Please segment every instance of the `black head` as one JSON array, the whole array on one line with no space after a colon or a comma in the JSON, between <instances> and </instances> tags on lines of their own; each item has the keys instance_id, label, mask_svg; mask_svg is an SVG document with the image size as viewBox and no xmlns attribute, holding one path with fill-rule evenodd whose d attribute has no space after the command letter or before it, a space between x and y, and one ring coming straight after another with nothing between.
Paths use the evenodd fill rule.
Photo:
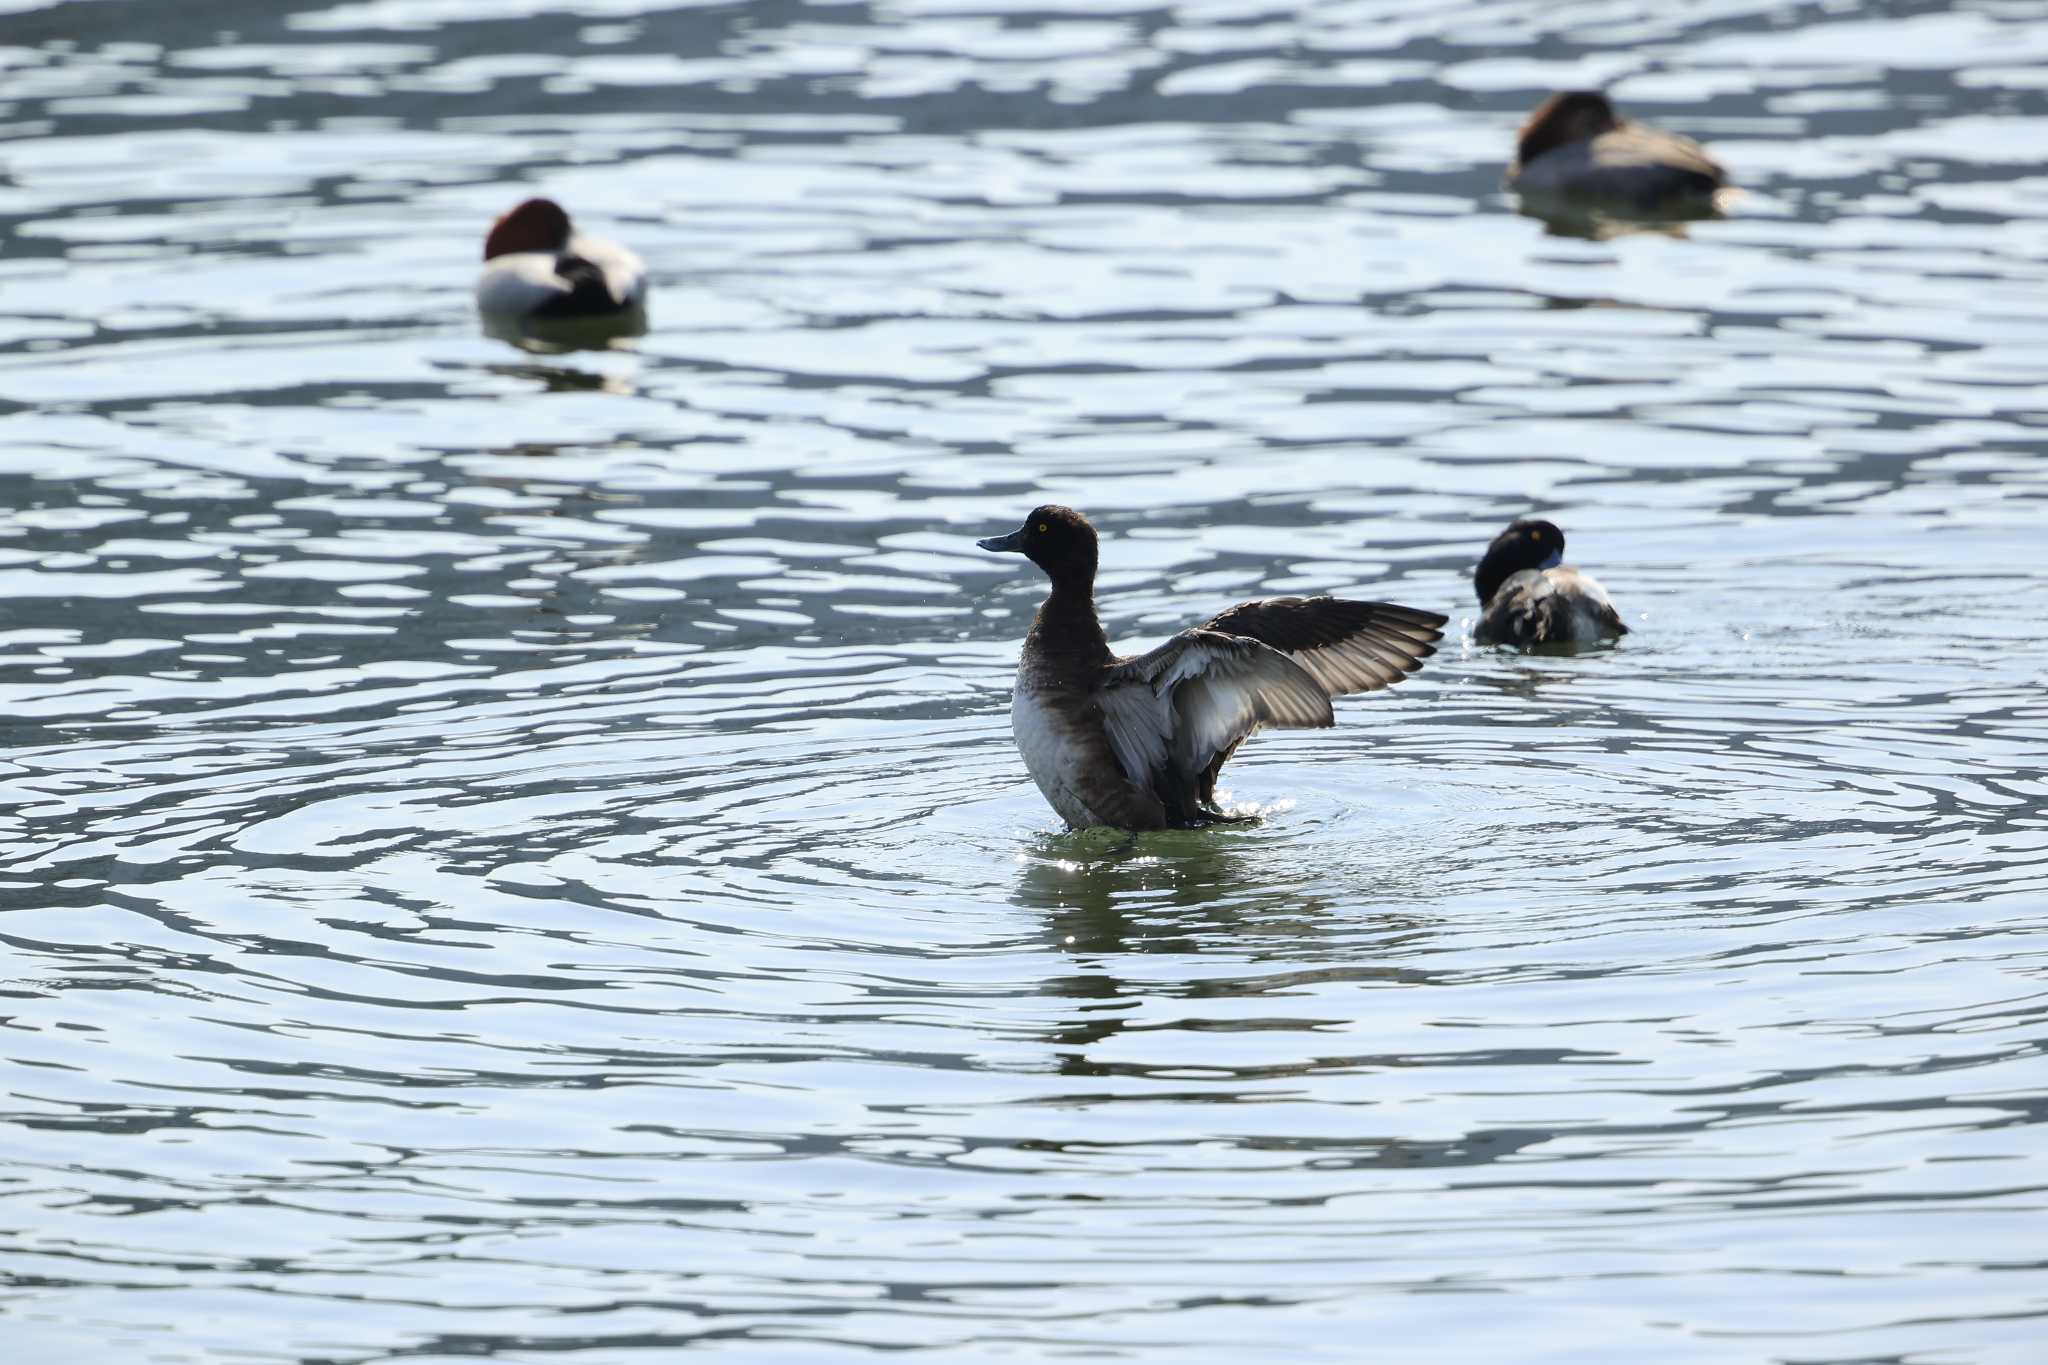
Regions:
<instances>
[{"instance_id":1,"label":"black head","mask_svg":"<svg viewBox=\"0 0 2048 1365\"><path fill-rule=\"evenodd\" d=\"M1562 562L1565 540L1563 533L1554 523L1540 519L1522 519L1516 521L1493 539L1475 572L1474 580L1479 602L1485 606L1508 577L1522 570L1555 567Z\"/></svg>"},{"instance_id":2,"label":"black head","mask_svg":"<svg viewBox=\"0 0 2048 1365\"><path fill-rule=\"evenodd\" d=\"M1517 163L1524 166L1550 149L1593 138L1618 127L1620 122L1611 103L1605 95L1594 91L1572 91L1554 94L1541 103L1526 119L1518 135Z\"/></svg>"},{"instance_id":3,"label":"black head","mask_svg":"<svg viewBox=\"0 0 2048 1365\"><path fill-rule=\"evenodd\" d=\"M1097 566L1098 544L1097 532L1082 513L1060 505L1043 505L1033 510L1019 529L1005 536L977 540L978 547L995 552L1014 552L1023 554L1048 574L1056 588L1079 588L1091 591Z\"/></svg>"}]
</instances>

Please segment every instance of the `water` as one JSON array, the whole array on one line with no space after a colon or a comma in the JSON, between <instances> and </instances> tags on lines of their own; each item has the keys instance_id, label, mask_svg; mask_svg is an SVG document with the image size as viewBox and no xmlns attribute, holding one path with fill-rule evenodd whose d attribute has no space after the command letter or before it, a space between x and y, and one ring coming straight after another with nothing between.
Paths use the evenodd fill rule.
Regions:
<instances>
[{"instance_id":1,"label":"water","mask_svg":"<svg viewBox=\"0 0 2048 1365\"><path fill-rule=\"evenodd\" d=\"M909 1350L948 1360L1016 1359L1500 1361L2026 1362L2041 1359L2048 928L2043 383L2048 380L2048 25L2039 6L1068 3L679 4L634 0L135 5L15 2L0 21L0 932L5 938L0 1333L8 1361L648 1360L694 1346L775 1362ZM1226 775L1256 826L1139 838L1061 835L1010 746L1007 689L1038 580L971 545L1047 499L1084 507L1105 530L1103 609L1115 639L1142 645L1247 596L1330 590L1470 615L1469 567L1511 516L1549 514L1637 628L1619 649L1561 660L1447 646L1396 692L1340 704L1336 731L1260 736ZM1512 127L1553 86L1586 83L1714 148L1749 192L1734 220L1598 243L1546 235L1496 191ZM490 217L540 188L650 261L654 330L630 350L535 357L479 337L467 297Z\"/></svg>"}]
</instances>

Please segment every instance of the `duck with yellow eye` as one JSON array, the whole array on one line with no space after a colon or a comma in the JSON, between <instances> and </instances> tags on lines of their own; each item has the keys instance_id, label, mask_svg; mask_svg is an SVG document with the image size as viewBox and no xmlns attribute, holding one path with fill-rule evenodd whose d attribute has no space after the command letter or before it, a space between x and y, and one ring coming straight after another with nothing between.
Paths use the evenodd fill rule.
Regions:
<instances>
[{"instance_id":1,"label":"duck with yellow eye","mask_svg":"<svg viewBox=\"0 0 2048 1365\"><path fill-rule=\"evenodd\" d=\"M1483 610L1474 631L1477 643L1526 646L1589 644L1629 633L1604 589L1591 576L1563 564L1565 537L1557 525L1542 519L1520 519L1493 539L1474 574L1475 589Z\"/></svg>"},{"instance_id":2,"label":"duck with yellow eye","mask_svg":"<svg viewBox=\"0 0 2048 1365\"><path fill-rule=\"evenodd\" d=\"M1216 788L1221 767L1244 741L1263 728L1316 728L1335 724L1331 698L1396 686L1433 654L1446 617L1393 604L1330 598L1270 598L1238 604L1145 653L1118 657L1110 648L1093 600L1100 542L1087 517L1065 506L1037 507L1016 531L976 542L985 551L1022 554L1048 576L1050 588L1023 643L1012 701L1012 729L1027 770L1053 809L1074 829L1105 825L1131 831L1188 828L1251 818L1219 807Z\"/></svg>"}]
</instances>

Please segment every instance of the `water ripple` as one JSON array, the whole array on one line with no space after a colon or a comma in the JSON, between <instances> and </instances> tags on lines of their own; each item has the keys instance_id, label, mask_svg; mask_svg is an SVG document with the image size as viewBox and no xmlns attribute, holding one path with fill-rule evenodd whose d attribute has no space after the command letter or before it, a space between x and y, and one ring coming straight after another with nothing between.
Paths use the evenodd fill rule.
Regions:
<instances>
[{"instance_id":1,"label":"water ripple","mask_svg":"<svg viewBox=\"0 0 2048 1365\"><path fill-rule=\"evenodd\" d=\"M2040 1297L2043 819L2042 506L2041 26L2017 7L1455 6L918 3L731 7L662 0L423 0L121 9L29 2L11 16L0 235L0 891L4 1324L12 1359L383 1360L727 1350L775 1360L907 1349L957 1358L1346 1356L1363 1330L1414 1360L2033 1360ZM1230 799L1260 819L1209 833L1066 835L1023 775L1006 724L1011 667L1040 585L971 543L1047 499L1083 506L1105 530L1102 607L1114 638L1142 644L1256 594L1336 591L1450 612L1444 650L1401 689L1341 703L1334 731L1260 736L1230 766ZM1546 235L1498 190L1513 128L1548 89L1597 83L1633 112L1709 142L1747 192L1730 220L1594 242ZM469 295L484 227L517 198L544 190L649 259L653 330L626 350L528 356L477 336ZM1532 509L1558 520L1633 626L1621 646L1564 659L1473 645L1470 567L1498 526Z\"/></svg>"}]
</instances>

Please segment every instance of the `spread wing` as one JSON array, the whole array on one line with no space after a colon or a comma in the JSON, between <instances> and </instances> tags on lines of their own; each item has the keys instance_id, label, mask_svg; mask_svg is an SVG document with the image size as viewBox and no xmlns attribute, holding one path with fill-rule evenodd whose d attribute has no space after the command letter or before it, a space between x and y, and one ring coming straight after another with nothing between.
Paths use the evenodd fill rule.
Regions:
<instances>
[{"instance_id":1,"label":"spread wing","mask_svg":"<svg viewBox=\"0 0 2048 1365\"><path fill-rule=\"evenodd\" d=\"M1307 671L1331 696L1380 690L1416 671L1433 652L1448 618L1437 614L1386 603L1320 597L1267 599L1235 606L1207 623L1206 629L1258 641L1285 654Z\"/></svg>"},{"instance_id":2,"label":"spread wing","mask_svg":"<svg viewBox=\"0 0 2048 1365\"><path fill-rule=\"evenodd\" d=\"M1151 652L1112 664L1099 695L1107 735L1120 764L1135 783L1158 794L1172 808L1174 794L1194 791L1203 773L1262 725L1296 728L1325 727L1335 723L1328 693L1315 677L1284 653L1254 639L1205 628L1186 630Z\"/></svg>"},{"instance_id":3,"label":"spread wing","mask_svg":"<svg viewBox=\"0 0 2048 1365\"><path fill-rule=\"evenodd\" d=\"M1193 818L1212 800L1217 771L1237 745L1263 726L1310 729L1334 724L1331 696L1386 688L1411 673L1433 652L1447 618L1399 606L1324 598L1271 598L1234 607L1203 626L1184 632L1149 653L1112 664L1099 696L1107 734L1119 762L1135 783L1155 793L1175 819Z\"/></svg>"}]
</instances>

